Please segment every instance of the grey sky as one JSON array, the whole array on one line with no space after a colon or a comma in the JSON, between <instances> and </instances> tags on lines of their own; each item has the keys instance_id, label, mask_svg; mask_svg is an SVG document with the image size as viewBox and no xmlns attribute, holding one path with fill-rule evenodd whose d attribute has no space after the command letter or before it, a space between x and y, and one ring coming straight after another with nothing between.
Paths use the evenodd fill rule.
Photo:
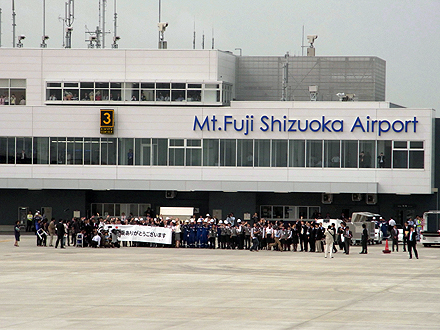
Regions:
<instances>
[{"instance_id":1,"label":"grey sky","mask_svg":"<svg viewBox=\"0 0 440 330\"><path fill-rule=\"evenodd\" d=\"M243 55L283 55L287 50L293 55L301 55L302 24L306 33L320 35L315 44L317 55L374 55L387 60L387 100L410 107L440 108L440 78L440 25L438 21L440 14L440 0L434 0L301 0L162 0L162 21L170 22L165 36L170 49L192 49L193 26L196 21L197 46L200 50L203 29L205 33L205 48L210 48L213 27L215 35L215 48L232 51L236 48L243 48ZM120 48L157 48L158 0L117 0L118 24L118 33L121 37ZM15 0L17 19L16 35L25 34L24 47L40 47L42 32L42 0ZM86 48L85 35L85 24L92 31L98 23L98 0L76 0L73 39L73 48ZM58 19L59 15L64 15L64 0L46 0L46 34L50 36L48 48L60 48L62 44L62 24ZM12 47L12 31L11 0L0 0L2 11L2 47ZM113 12L114 0L107 0L107 31L113 30ZM111 35L106 38L106 45L111 45Z\"/></svg>"}]
</instances>

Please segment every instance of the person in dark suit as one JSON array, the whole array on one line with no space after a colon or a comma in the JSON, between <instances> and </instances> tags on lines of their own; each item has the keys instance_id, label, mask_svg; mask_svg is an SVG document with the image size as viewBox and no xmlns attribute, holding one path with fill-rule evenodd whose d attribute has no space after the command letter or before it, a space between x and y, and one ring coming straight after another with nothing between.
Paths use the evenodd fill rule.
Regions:
<instances>
[{"instance_id":1,"label":"person in dark suit","mask_svg":"<svg viewBox=\"0 0 440 330\"><path fill-rule=\"evenodd\" d=\"M366 228L366 224L362 224L362 227L363 229L361 238L362 250L360 253L361 254L367 254L367 250L368 234L368 230Z\"/></svg>"},{"instance_id":2,"label":"person in dark suit","mask_svg":"<svg viewBox=\"0 0 440 330\"><path fill-rule=\"evenodd\" d=\"M410 228L408 224L408 222L405 222L403 229L403 252L406 252L406 248L408 239L408 235L410 230Z\"/></svg>"},{"instance_id":3,"label":"person in dark suit","mask_svg":"<svg viewBox=\"0 0 440 330\"><path fill-rule=\"evenodd\" d=\"M397 225L395 225L391 231L392 243L392 249L393 253L396 247L396 252L398 252L398 239L399 233L397 227Z\"/></svg>"},{"instance_id":4,"label":"person in dark suit","mask_svg":"<svg viewBox=\"0 0 440 330\"><path fill-rule=\"evenodd\" d=\"M349 230L349 226L346 226L344 232L343 237L344 235L345 253L345 254L349 255L349 250L351 243L351 239L353 236L352 231Z\"/></svg>"},{"instance_id":5,"label":"person in dark suit","mask_svg":"<svg viewBox=\"0 0 440 330\"><path fill-rule=\"evenodd\" d=\"M410 230L408 236L408 242L409 259L412 259L412 250L414 250L414 252L416 259L420 259L418 257L418 252L416 247L417 241L417 234L414 230L414 226L410 226Z\"/></svg>"},{"instance_id":6,"label":"person in dark suit","mask_svg":"<svg viewBox=\"0 0 440 330\"><path fill-rule=\"evenodd\" d=\"M58 246L59 241L60 243L60 248L64 248L63 240L65 232L65 229L63 220L59 220L59 221L56 226L57 238L56 245L55 243L55 248L59 247Z\"/></svg>"}]
</instances>

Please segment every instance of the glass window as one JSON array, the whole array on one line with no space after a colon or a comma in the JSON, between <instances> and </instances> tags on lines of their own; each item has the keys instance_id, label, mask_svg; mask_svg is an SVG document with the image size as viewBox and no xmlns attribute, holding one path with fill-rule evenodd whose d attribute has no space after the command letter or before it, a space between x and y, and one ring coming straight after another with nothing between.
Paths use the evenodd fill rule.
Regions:
<instances>
[{"instance_id":1,"label":"glass window","mask_svg":"<svg viewBox=\"0 0 440 330\"><path fill-rule=\"evenodd\" d=\"M8 144L7 142L8 138L6 137L0 137L0 164L6 164L7 162L8 156L7 158L8 152L8 147L7 149Z\"/></svg>"},{"instance_id":2,"label":"glass window","mask_svg":"<svg viewBox=\"0 0 440 330\"><path fill-rule=\"evenodd\" d=\"M248 166L252 167L254 158L253 151L253 140L248 140L240 139L238 140L237 141L237 166Z\"/></svg>"},{"instance_id":3,"label":"glass window","mask_svg":"<svg viewBox=\"0 0 440 330\"><path fill-rule=\"evenodd\" d=\"M271 219L273 218L272 207L273 206L267 205L262 205L260 208L261 219L262 218Z\"/></svg>"},{"instance_id":4,"label":"glass window","mask_svg":"<svg viewBox=\"0 0 440 330\"><path fill-rule=\"evenodd\" d=\"M187 101L190 102L200 102L201 100L201 90L188 90L187 93Z\"/></svg>"},{"instance_id":5,"label":"glass window","mask_svg":"<svg viewBox=\"0 0 440 330\"><path fill-rule=\"evenodd\" d=\"M375 141L359 141L359 151L360 149L359 158L359 167L362 168L373 168L375 167L375 163L373 158L376 154L375 149Z\"/></svg>"},{"instance_id":6,"label":"glass window","mask_svg":"<svg viewBox=\"0 0 440 330\"><path fill-rule=\"evenodd\" d=\"M84 141L84 164L87 165L99 165L100 155L99 145L100 143L99 138L85 138Z\"/></svg>"},{"instance_id":7,"label":"glass window","mask_svg":"<svg viewBox=\"0 0 440 330\"><path fill-rule=\"evenodd\" d=\"M202 149L194 148L188 148L190 149L186 149L186 166L201 166L201 161Z\"/></svg>"},{"instance_id":8,"label":"glass window","mask_svg":"<svg viewBox=\"0 0 440 330\"><path fill-rule=\"evenodd\" d=\"M34 137L33 140L33 163L36 164L49 164L49 138L47 137Z\"/></svg>"},{"instance_id":9,"label":"glass window","mask_svg":"<svg viewBox=\"0 0 440 330\"><path fill-rule=\"evenodd\" d=\"M217 91L215 90L205 90L204 93L204 97L203 101L207 103L216 103L217 101Z\"/></svg>"},{"instance_id":10,"label":"glass window","mask_svg":"<svg viewBox=\"0 0 440 330\"><path fill-rule=\"evenodd\" d=\"M284 219L284 207L282 206L273 206L273 218L276 219Z\"/></svg>"},{"instance_id":11,"label":"glass window","mask_svg":"<svg viewBox=\"0 0 440 330\"><path fill-rule=\"evenodd\" d=\"M181 148L177 147L170 147L169 150L169 166L183 166L185 163L184 154L185 156L185 150L182 146Z\"/></svg>"},{"instance_id":12,"label":"glass window","mask_svg":"<svg viewBox=\"0 0 440 330\"><path fill-rule=\"evenodd\" d=\"M203 142L203 166L218 166L219 164L219 140L217 139L204 139Z\"/></svg>"},{"instance_id":13,"label":"glass window","mask_svg":"<svg viewBox=\"0 0 440 330\"><path fill-rule=\"evenodd\" d=\"M7 88L0 88L0 101L1 105L9 105L9 89ZM60 93L61 95L61 90Z\"/></svg>"},{"instance_id":14,"label":"glass window","mask_svg":"<svg viewBox=\"0 0 440 330\"><path fill-rule=\"evenodd\" d=\"M221 139L223 140L220 140L220 166L236 166L236 141L235 139L225 140Z\"/></svg>"},{"instance_id":15,"label":"glass window","mask_svg":"<svg viewBox=\"0 0 440 330\"><path fill-rule=\"evenodd\" d=\"M184 139L170 139L169 141L169 145L170 147L179 146L183 147L184 145Z\"/></svg>"},{"instance_id":16,"label":"glass window","mask_svg":"<svg viewBox=\"0 0 440 330\"><path fill-rule=\"evenodd\" d=\"M394 150L393 153L393 168L408 168L408 151L406 150Z\"/></svg>"},{"instance_id":17,"label":"glass window","mask_svg":"<svg viewBox=\"0 0 440 330\"><path fill-rule=\"evenodd\" d=\"M416 169L423 169L424 167L424 152L423 150L419 150L415 151L416 150L410 150L409 153L409 168Z\"/></svg>"},{"instance_id":18,"label":"glass window","mask_svg":"<svg viewBox=\"0 0 440 330\"><path fill-rule=\"evenodd\" d=\"M15 147L15 137L8 137L7 140L7 150L8 160L8 164L14 164L15 162L15 156L16 152Z\"/></svg>"},{"instance_id":19,"label":"glass window","mask_svg":"<svg viewBox=\"0 0 440 330\"><path fill-rule=\"evenodd\" d=\"M410 149L423 149L424 147L424 142L422 141L410 141Z\"/></svg>"},{"instance_id":20,"label":"glass window","mask_svg":"<svg viewBox=\"0 0 440 330\"><path fill-rule=\"evenodd\" d=\"M377 154L378 152L377 159L377 168L391 168L391 161L392 145L392 141L378 141L377 144Z\"/></svg>"},{"instance_id":21,"label":"glass window","mask_svg":"<svg viewBox=\"0 0 440 330\"><path fill-rule=\"evenodd\" d=\"M154 89L155 87L155 83L141 83L141 88L144 89Z\"/></svg>"},{"instance_id":22,"label":"glass window","mask_svg":"<svg viewBox=\"0 0 440 330\"><path fill-rule=\"evenodd\" d=\"M119 139L118 140L118 164L121 165L134 165L134 139L132 138L121 138Z\"/></svg>"},{"instance_id":23,"label":"glass window","mask_svg":"<svg viewBox=\"0 0 440 330\"><path fill-rule=\"evenodd\" d=\"M255 140L254 166L257 167L270 167L270 159L271 161L270 153L270 149L271 145L270 140L269 140L263 139L265 140Z\"/></svg>"},{"instance_id":24,"label":"glass window","mask_svg":"<svg viewBox=\"0 0 440 330\"><path fill-rule=\"evenodd\" d=\"M332 167L339 168L340 166L340 141L338 140L325 140L324 143L324 167Z\"/></svg>"},{"instance_id":25,"label":"glass window","mask_svg":"<svg viewBox=\"0 0 440 330\"><path fill-rule=\"evenodd\" d=\"M162 166L166 166L167 165L168 143L168 139L152 139L152 146L153 148L152 153L153 157L152 161L152 165Z\"/></svg>"},{"instance_id":26,"label":"glass window","mask_svg":"<svg viewBox=\"0 0 440 330\"><path fill-rule=\"evenodd\" d=\"M53 164L66 164L66 145L67 139L64 137L51 137L50 140L50 163Z\"/></svg>"},{"instance_id":27,"label":"glass window","mask_svg":"<svg viewBox=\"0 0 440 330\"><path fill-rule=\"evenodd\" d=\"M32 162L32 138L30 137L17 137L16 140L16 154L17 152L16 158L17 156L16 163L19 164L31 164Z\"/></svg>"},{"instance_id":28,"label":"glass window","mask_svg":"<svg viewBox=\"0 0 440 330\"><path fill-rule=\"evenodd\" d=\"M201 84L188 84L188 88L193 88L200 89L201 88Z\"/></svg>"},{"instance_id":29,"label":"glass window","mask_svg":"<svg viewBox=\"0 0 440 330\"><path fill-rule=\"evenodd\" d=\"M187 146L190 147L201 147L201 139L188 139L187 142Z\"/></svg>"},{"instance_id":30,"label":"glass window","mask_svg":"<svg viewBox=\"0 0 440 330\"><path fill-rule=\"evenodd\" d=\"M26 90L24 89L12 89L11 87L10 94L10 105L25 105L26 103Z\"/></svg>"},{"instance_id":31,"label":"glass window","mask_svg":"<svg viewBox=\"0 0 440 330\"><path fill-rule=\"evenodd\" d=\"M140 165L147 166L151 165L151 139L149 138L140 138L136 139L135 140L135 165ZM127 154L127 161L129 160L130 154ZM130 147L128 152L130 153ZM131 164L126 164L129 165Z\"/></svg>"},{"instance_id":32,"label":"glass window","mask_svg":"<svg viewBox=\"0 0 440 330\"><path fill-rule=\"evenodd\" d=\"M83 138L67 138L67 164L71 164L82 165L83 163L83 151L84 147Z\"/></svg>"},{"instance_id":33,"label":"glass window","mask_svg":"<svg viewBox=\"0 0 440 330\"><path fill-rule=\"evenodd\" d=\"M181 89L185 90L186 86L186 84L184 83L172 83L172 89Z\"/></svg>"},{"instance_id":34,"label":"glass window","mask_svg":"<svg viewBox=\"0 0 440 330\"><path fill-rule=\"evenodd\" d=\"M289 140L289 166L292 167L305 167L305 140Z\"/></svg>"},{"instance_id":35,"label":"glass window","mask_svg":"<svg viewBox=\"0 0 440 330\"><path fill-rule=\"evenodd\" d=\"M116 139L114 138L101 138L101 165L115 165L116 163Z\"/></svg>"},{"instance_id":36,"label":"glass window","mask_svg":"<svg viewBox=\"0 0 440 330\"><path fill-rule=\"evenodd\" d=\"M26 88L26 79L10 79L10 85L11 87L15 87Z\"/></svg>"},{"instance_id":37,"label":"glass window","mask_svg":"<svg viewBox=\"0 0 440 330\"><path fill-rule=\"evenodd\" d=\"M394 149L406 149L407 147L407 141L394 141Z\"/></svg>"},{"instance_id":38,"label":"glass window","mask_svg":"<svg viewBox=\"0 0 440 330\"><path fill-rule=\"evenodd\" d=\"M342 142L341 163L342 168L357 168L358 166L358 141L347 140L343 140Z\"/></svg>"},{"instance_id":39,"label":"glass window","mask_svg":"<svg viewBox=\"0 0 440 330\"><path fill-rule=\"evenodd\" d=\"M288 149L288 141L286 140L272 140L272 167L287 167Z\"/></svg>"},{"instance_id":40,"label":"glass window","mask_svg":"<svg viewBox=\"0 0 440 330\"><path fill-rule=\"evenodd\" d=\"M309 167L322 167L322 140L308 140L307 143L307 162L306 166Z\"/></svg>"},{"instance_id":41,"label":"glass window","mask_svg":"<svg viewBox=\"0 0 440 330\"><path fill-rule=\"evenodd\" d=\"M170 89L170 83L157 83L156 86L157 89Z\"/></svg>"}]
</instances>

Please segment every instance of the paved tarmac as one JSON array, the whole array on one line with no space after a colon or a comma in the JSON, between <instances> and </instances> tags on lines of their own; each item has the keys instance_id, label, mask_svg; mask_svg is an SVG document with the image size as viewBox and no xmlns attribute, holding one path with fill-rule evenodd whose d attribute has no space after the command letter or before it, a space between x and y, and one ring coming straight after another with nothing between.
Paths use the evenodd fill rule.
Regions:
<instances>
[{"instance_id":1,"label":"paved tarmac","mask_svg":"<svg viewBox=\"0 0 440 330\"><path fill-rule=\"evenodd\" d=\"M23 236L19 249L13 246L13 235L1 235L0 240L0 329L228 329L422 329L440 329L440 248L425 248L418 244L420 259L408 260L408 253L401 252L388 255L381 253L385 245L369 246L369 255L359 255L360 247L352 247L350 256L337 252L334 259L325 259L323 254L267 251L256 252L242 251L154 248L93 249L68 247L64 250L46 247L37 247L34 236Z\"/></svg>"}]
</instances>

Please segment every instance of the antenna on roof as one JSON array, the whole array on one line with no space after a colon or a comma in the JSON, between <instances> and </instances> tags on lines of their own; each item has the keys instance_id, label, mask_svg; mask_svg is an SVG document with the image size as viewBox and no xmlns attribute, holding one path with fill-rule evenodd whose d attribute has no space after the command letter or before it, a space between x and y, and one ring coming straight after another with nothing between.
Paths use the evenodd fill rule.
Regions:
<instances>
[{"instance_id":1,"label":"antenna on roof","mask_svg":"<svg viewBox=\"0 0 440 330\"><path fill-rule=\"evenodd\" d=\"M203 29L202 40L202 49L205 49L205 36L204 31Z\"/></svg>"},{"instance_id":2,"label":"antenna on roof","mask_svg":"<svg viewBox=\"0 0 440 330\"><path fill-rule=\"evenodd\" d=\"M196 47L196 28L195 17L194 19L194 24L193 39L193 49L197 48Z\"/></svg>"},{"instance_id":3,"label":"antenna on roof","mask_svg":"<svg viewBox=\"0 0 440 330\"><path fill-rule=\"evenodd\" d=\"M120 38L117 34L117 14L116 10L117 8L116 4L116 0L114 0L114 33L112 47L113 48L115 49L118 48L117 40L118 42L120 39Z\"/></svg>"},{"instance_id":4,"label":"antenna on roof","mask_svg":"<svg viewBox=\"0 0 440 330\"><path fill-rule=\"evenodd\" d=\"M50 37L46 35L45 30L45 0L43 0L43 26L42 43L40 45L41 48L47 48L46 40L50 39L48 38Z\"/></svg>"},{"instance_id":5,"label":"antenna on roof","mask_svg":"<svg viewBox=\"0 0 440 330\"><path fill-rule=\"evenodd\" d=\"M214 38L214 28L212 28L212 44L211 49L214 50L214 43L215 45Z\"/></svg>"},{"instance_id":6,"label":"antenna on roof","mask_svg":"<svg viewBox=\"0 0 440 330\"><path fill-rule=\"evenodd\" d=\"M72 35L73 27L72 27L74 20L74 0L68 0L65 4L65 14L63 27L66 26L65 43L65 48L71 48L72 43Z\"/></svg>"},{"instance_id":7,"label":"antenna on roof","mask_svg":"<svg viewBox=\"0 0 440 330\"><path fill-rule=\"evenodd\" d=\"M1 33L2 35L1 28L2 23L1 18L2 14L2 10L0 7L0 48L1 46Z\"/></svg>"},{"instance_id":8,"label":"antenna on roof","mask_svg":"<svg viewBox=\"0 0 440 330\"><path fill-rule=\"evenodd\" d=\"M15 40L16 28L16 24L15 17L16 19L15 6L15 2L16 1L12 0L12 18L13 38L12 40L13 48L15 48Z\"/></svg>"}]
</instances>

